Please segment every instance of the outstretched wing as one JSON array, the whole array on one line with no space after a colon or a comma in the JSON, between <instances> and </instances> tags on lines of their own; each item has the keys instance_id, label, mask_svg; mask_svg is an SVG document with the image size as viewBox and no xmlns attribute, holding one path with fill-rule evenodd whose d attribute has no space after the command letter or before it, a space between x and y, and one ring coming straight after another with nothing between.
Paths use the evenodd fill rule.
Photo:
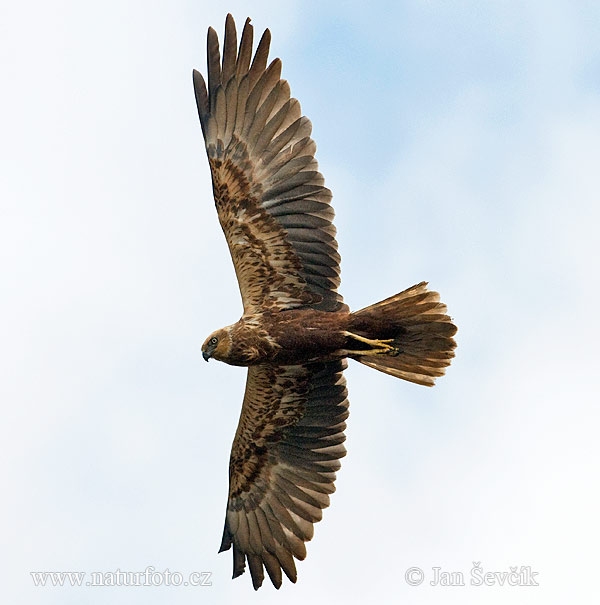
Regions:
<instances>
[{"instance_id":1,"label":"outstretched wing","mask_svg":"<svg viewBox=\"0 0 600 605\"><path fill-rule=\"evenodd\" d=\"M232 16L227 14L222 63L217 35L211 27L208 32L208 90L201 74L194 69L193 76L197 104L212 175L213 189L219 219L227 240L235 268L246 313L303 307L334 311L344 308L342 298L336 291L340 282L339 257L332 220L335 213L330 205L331 193L326 187L314 156L316 145L310 137L311 123L301 112L298 100L291 98L289 84L280 78L282 61L274 59L267 68L270 34L268 28L263 34L252 62L253 28L248 18L244 27L238 51L235 25Z\"/></svg>"},{"instance_id":2,"label":"outstretched wing","mask_svg":"<svg viewBox=\"0 0 600 605\"><path fill-rule=\"evenodd\" d=\"M346 360L294 366L253 366L249 368L243 406L231 453L229 494L224 531L220 552L233 546L233 578L244 572L247 559L255 590L262 585L265 568L275 587L280 588L283 571L292 582L296 581L295 558L302 560L306 556L305 542L313 537L313 524L322 518L322 509L329 505L329 494L334 491L335 472L340 466L339 459L345 455L344 439L345 420L348 415L347 391L342 373L347 365Z\"/></svg>"}]
</instances>

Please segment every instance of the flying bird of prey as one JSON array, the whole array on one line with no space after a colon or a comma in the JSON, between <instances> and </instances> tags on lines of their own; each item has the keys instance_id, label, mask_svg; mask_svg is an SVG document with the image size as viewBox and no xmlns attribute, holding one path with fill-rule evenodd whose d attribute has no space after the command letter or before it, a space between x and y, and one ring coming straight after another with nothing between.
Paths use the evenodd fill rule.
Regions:
<instances>
[{"instance_id":1,"label":"flying bird of prey","mask_svg":"<svg viewBox=\"0 0 600 605\"><path fill-rule=\"evenodd\" d=\"M276 588L282 584L282 571L293 582L297 581L295 561L306 557L305 542L313 538L313 524L319 521L334 489L335 474L346 451L343 443L348 408L347 391L343 372L349 358L396 377L431 387L454 356L456 330L438 296L424 282L352 314L339 293L340 274L330 190L326 188L316 160L310 121L302 115L299 102L290 96L290 86L281 76L281 60L275 59L267 66L270 37L268 28L263 34L252 59L253 27L247 18L238 47L234 19L227 14L222 59L217 34L209 27L207 44L208 87L199 71L193 72L196 101L209 162L218 217L228 243L243 301L242 319L209 335L201 348L205 361L213 358L232 365L248 367L246 390L229 463L229 491L220 553L233 545L233 578L244 572L247 560L255 590L262 585L265 569Z\"/></svg>"}]
</instances>

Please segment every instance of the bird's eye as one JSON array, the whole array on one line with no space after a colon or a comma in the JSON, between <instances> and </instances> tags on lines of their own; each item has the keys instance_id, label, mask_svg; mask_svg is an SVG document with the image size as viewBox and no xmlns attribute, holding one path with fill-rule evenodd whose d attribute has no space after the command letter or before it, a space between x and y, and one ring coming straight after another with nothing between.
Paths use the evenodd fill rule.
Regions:
<instances>
[{"instance_id":1,"label":"bird's eye","mask_svg":"<svg viewBox=\"0 0 600 605\"><path fill-rule=\"evenodd\" d=\"M218 341L219 340L215 337L212 337L209 342L212 345L216 345Z\"/></svg>"}]
</instances>

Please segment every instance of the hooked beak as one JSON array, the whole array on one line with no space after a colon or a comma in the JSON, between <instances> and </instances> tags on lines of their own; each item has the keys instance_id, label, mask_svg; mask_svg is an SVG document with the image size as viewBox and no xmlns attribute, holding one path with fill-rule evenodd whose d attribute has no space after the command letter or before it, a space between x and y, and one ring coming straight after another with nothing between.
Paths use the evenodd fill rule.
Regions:
<instances>
[{"instance_id":1,"label":"hooked beak","mask_svg":"<svg viewBox=\"0 0 600 605\"><path fill-rule=\"evenodd\" d=\"M202 354L203 357L206 362L208 362L211 356L208 352L203 351Z\"/></svg>"}]
</instances>

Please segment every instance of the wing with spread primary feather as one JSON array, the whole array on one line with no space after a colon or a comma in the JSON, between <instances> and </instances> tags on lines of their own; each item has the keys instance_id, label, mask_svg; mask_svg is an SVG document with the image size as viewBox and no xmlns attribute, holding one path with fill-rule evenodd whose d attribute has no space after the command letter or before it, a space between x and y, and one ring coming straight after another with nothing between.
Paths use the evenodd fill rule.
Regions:
<instances>
[{"instance_id":1,"label":"wing with spread primary feather","mask_svg":"<svg viewBox=\"0 0 600 605\"><path fill-rule=\"evenodd\" d=\"M282 570L293 583L297 580L294 558L301 560L306 556L305 543L313 537L313 524L321 519L323 509L329 505L329 494L334 491L335 472L340 468L339 459L345 455L344 432L348 409L346 384L342 373L348 363L344 360L293 366L254 366L249 368L243 406L231 453L229 493L221 551L229 549L233 544L233 578L244 572L247 560L255 590L262 584L265 568L274 585L279 588L282 581Z\"/></svg>"},{"instance_id":2,"label":"wing with spread primary feather","mask_svg":"<svg viewBox=\"0 0 600 605\"><path fill-rule=\"evenodd\" d=\"M332 218L331 193L326 187L314 156L316 147L311 137L311 122L301 114L299 101L291 97L288 83L281 79L281 60L275 59L267 66L270 37L268 28L263 34L252 61L253 27L247 19L238 49L235 25L232 16L227 15L222 62L217 35L210 27L207 44L208 68L208 88L200 72L194 70L193 76L197 105L208 155L218 216L230 249L246 313L304 307L333 311L346 308L337 289L340 282L339 257Z\"/></svg>"}]
</instances>

